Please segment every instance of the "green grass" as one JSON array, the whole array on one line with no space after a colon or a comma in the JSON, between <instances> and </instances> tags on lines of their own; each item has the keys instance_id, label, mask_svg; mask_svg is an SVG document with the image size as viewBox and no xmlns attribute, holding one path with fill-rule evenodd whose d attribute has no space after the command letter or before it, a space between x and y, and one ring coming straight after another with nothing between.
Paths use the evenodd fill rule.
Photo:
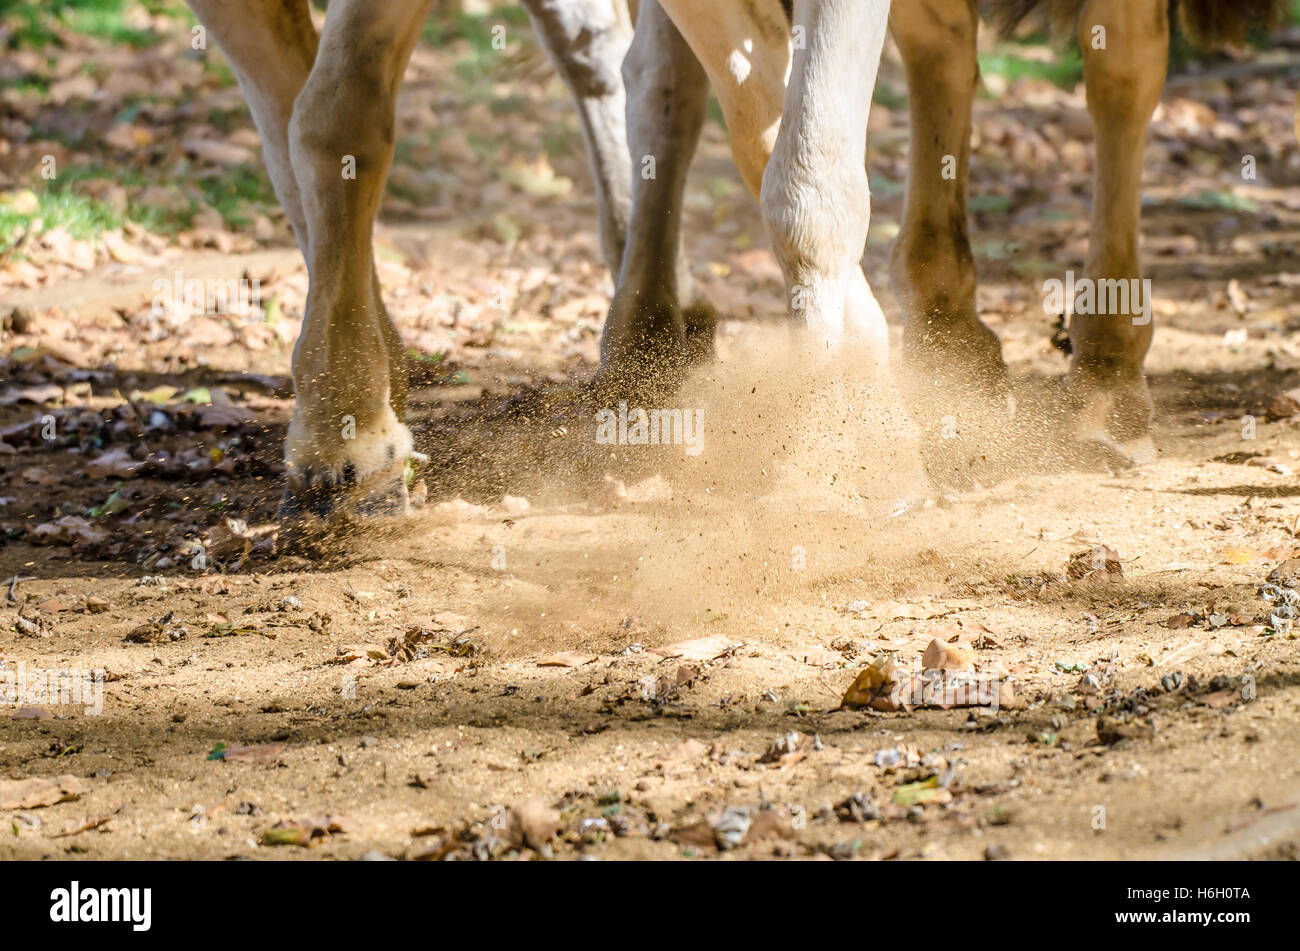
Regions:
<instances>
[{"instance_id":1,"label":"green grass","mask_svg":"<svg viewBox=\"0 0 1300 951\"><path fill-rule=\"evenodd\" d=\"M904 110L907 105L907 96L905 88L900 90L883 79L878 79L872 97L873 102L892 110Z\"/></svg>"},{"instance_id":2,"label":"green grass","mask_svg":"<svg viewBox=\"0 0 1300 951\"><path fill-rule=\"evenodd\" d=\"M204 74L209 77L220 87L229 87L237 84L237 78L225 60L220 58L205 56L203 60L203 66Z\"/></svg>"},{"instance_id":3,"label":"green grass","mask_svg":"<svg viewBox=\"0 0 1300 951\"><path fill-rule=\"evenodd\" d=\"M252 221L253 206L274 204L276 200L269 178L260 166L245 165L213 177L200 179L195 183L203 193L205 201L219 212L228 223L237 228L247 227Z\"/></svg>"},{"instance_id":4,"label":"green grass","mask_svg":"<svg viewBox=\"0 0 1300 951\"><path fill-rule=\"evenodd\" d=\"M128 0L6 0L0 0L0 18L12 28L11 46L37 49L60 45L56 27L81 35L99 38L114 43L140 48L156 45L163 38L152 30L127 27L123 21L126 10L140 4L152 13L188 18L187 8L178 0L146 0L141 4Z\"/></svg>"},{"instance_id":5,"label":"green grass","mask_svg":"<svg viewBox=\"0 0 1300 951\"><path fill-rule=\"evenodd\" d=\"M424 40L436 48L458 40L466 40L477 55L497 55L501 52L492 49L492 29L498 24L506 27L507 47L517 42L522 33L531 43L532 35L527 15L521 6L514 5L494 10L491 14L480 16L461 13L449 19L435 14L427 19L422 34Z\"/></svg>"},{"instance_id":6,"label":"green grass","mask_svg":"<svg viewBox=\"0 0 1300 951\"><path fill-rule=\"evenodd\" d=\"M0 248L13 240L34 222L40 222L38 233L61 226L75 237L85 239L104 231L117 229L128 219L157 234L168 235L190 227L199 208L198 202L191 199L185 208L166 208L129 201L125 215L106 203L84 194L81 184L93 180L109 180L130 190L156 185L197 189L205 203L217 210L230 227L238 229L249 227L259 208L274 206L276 199L269 179L260 166L249 165L196 179L186 171L187 167L183 162L166 176L145 176L142 171L125 167L107 167L93 164L62 169L55 181L32 183L31 190L37 194L38 206L35 211L21 213L0 205Z\"/></svg>"},{"instance_id":7,"label":"green grass","mask_svg":"<svg viewBox=\"0 0 1300 951\"><path fill-rule=\"evenodd\" d=\"M0 89L12 90L20 95L33 94L44 96L48 94L50 83L48 78L28 74L22 76L0 80Z\"/></svg>"},{"instance_id":8,"label":"green grass","mask_svg":"<svg viewBox=\"0 0 1300 951\"><path fill-rule=\"evenodd\" d=\"M983 75L993 74L1003 76L1009 81L1030 77L1045 80L1065 90L1071 90L1083 79L1082 62L1078 49L1065 50L1047 61L1032 60L1003 49L979 56L979 69Z\"/></svg>"},{"instance_id":9,"label":"green grass","mask_svg":"<svg viewBox=\"0 0 1300 951\"><path fill-rule=\"evenodd\" d=\"M532 46L536 43L527 15L521 6L511 6L497 8L487 15L458 14L449 19L436 14L427 18L422 35L424 40L435 49L461 42L468 47L466 54L455 64L454 70L459 80L471 86L479 83L505 62L509 52L523 46ZM494 32L499 27L505 27L505 49L493 48Z\"/></svg>"},{"instance_id":10,"label":"green grass","mask_svg":"<svg viewBox=\"0 0 1300 951\"><path fill-rule=\"evenodd\" d=\"M1055 42L1044 32L1030 32L1006 39L993 52L979 56L980 73L1000 75L1010 81L1024 77L1033 77L1048 81L1065 90L1072 90L1082 79L1082 62L1077 46L1072 37L1067 41ZM1180 31L1173 34L1170 48L1171 71L1179 71L1189 62L1206 58L1206 52L1192 45ZM1043 62L1015 54L1015 47L1042 47L1056 47L1056 53L1049 62ZM1300 25L1300 0L1292 0L1283 18L1286 23ZM1271 43L1266 35L1252 36L1252 45L1266 49Z\"/></svg>"},{"instance_id":11,"label":"green grass","mask_svg":"<svg viewBox=\"0 0 1300 951\"><path fill-rule=\"evenodd\" d=\"M13 241L35 221L41 221L40 231L61 227L74 237L81 239L90 238L104 231L120 228L122 224L122 214L103 202L78 194L70 188L63 187L37 191L38 207L33 213L22 213L0 206L0 244L6 245Z\"/></svg>"}]
</instances>

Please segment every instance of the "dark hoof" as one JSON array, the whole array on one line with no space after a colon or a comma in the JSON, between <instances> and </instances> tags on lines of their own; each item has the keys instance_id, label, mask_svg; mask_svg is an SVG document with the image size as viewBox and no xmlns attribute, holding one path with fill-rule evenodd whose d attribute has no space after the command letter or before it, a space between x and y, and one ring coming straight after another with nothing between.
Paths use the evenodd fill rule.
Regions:
<instances>
[{"instance_id":1,"label":"dark hoof","mask_svg":"<svg viewBox=\"0 0 1300 951\"><path fill-rule=\"evenodd\" d=\"M636 354L623 354L604 360L592 383L592 395L597 402L605 406L615 406L620 399L636 405L651 406L674 395L686 377L687 365L683 348L655 347Z\"/></svg>"},{"instance_id":2,"label":"dark hoof","mask_svg":"<svg viewBox=\"0 0 1300 951\"><path fill-rule=\"evenodd\" d=\"M693 307L685 311L671 300L653 300L625 293L614 298L601 342L601 365L595 381L596 392L601 399L624 399L640 402L657 399L672 394L681 384L692 362L692 354L712 351L712 320L707 308Z\"/></svg>"}]
</instances>

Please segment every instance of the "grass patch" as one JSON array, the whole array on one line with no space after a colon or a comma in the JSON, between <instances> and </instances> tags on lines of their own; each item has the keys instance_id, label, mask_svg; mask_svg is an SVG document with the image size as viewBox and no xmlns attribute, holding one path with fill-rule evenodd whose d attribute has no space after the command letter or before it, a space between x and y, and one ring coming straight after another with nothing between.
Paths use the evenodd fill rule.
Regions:
<instances>
[{"instance_id":1,"label":"grass patch","mask_svg":"<svg viewBox=\"0 0 1300 951\"><path fill-rule=\"evenodd\" d=\"M475 15L460 13L449 18L435 13L426 20L422 34L424 41L435 47L440 47L459 40L468 42L478 56L497 55L503 51L492 49L493 28L499 25L505 27L507 45L518 40L520 32L524 33L531 43L532 37L530 24L526 13L521 6L513 5L498 9L487 15Z\"/></svg>"},{"instance_id":2,"label":"grass patch","mask_svg":"<svg viewBox=\"0 0 1300 951\"><path fill-rule=\"evenodd\" d=\"M0 89L12 90L21 95L35 94L43 97L48 94L50 83L48 79L44 77L28 74L22 76L0 80Z\"/></svg>"},{"instance_id":3,"label":"grass patch","mask_svg":"<svg viewBox=\"0 0 1300 951\"><path fill-rule=\"evenodd\" d=\"M39 232L61 227L74 237L80 239L90 238L104 231L120 228L123 220L122 215L108 204L77 193L67 185L58 185L37 192L37 208L30 212L22 212L0 205L0 243L8 245L36 221L40 222Z\"/></svg>"},{"instance_id":4,"label":"grass patch","mask_svg":"<svg viewBox=\"0 0 1300 951\"><path fill-rule=\"evenodd\" d=\"M0 247L12 241L35 221L41 222L38 233L60 226L79 239L89 238L104 231L120 228L127 219L156 234L168 235L191 227L200 206L196 199L188 199L184 207L166 207L129 200L125 214L103 201L84 194L80 184L91 181L111 181L132 191L150 186L174 186L184 193L200 193L203 201L218 211L231 229L249 228L259 210L277 203L270 180L260 167L247 166L196 179L187 174L184 162L168 178L146 177L141 169L85 165L62 169L56 181L39 183L30 189L38 196L36 209L19 211L0 203Z\"/></svg>"},{"instance_id":5,"label":"grass patch","mask_svg":"<svg viewBox=\"0 0 1300 951\"><path fill-rule=\"evenodd\" d=\"M128 205L128 218L154 234L169 235L190 227L197 212L196 206L192 203L185 209L164 208L152 205L144 205L132 201Z\"/></svg>"},{"instance_id":6,"label":"grass patch","mask_svg":"<svg viewBox=\"0 0 1300 951\"><path fill-rule=\"evenodd\" d=\"M880 105L891 110L904 110L907 106L908 98L905 87L901 90L883 79L878 79L872 95L872 102Z\"/></svg>"},{"instance_id":7,"label":"grass patch","mask_svg":"<svg viewBox=\"0 0 1300 951\"><path fill-rule=\"evenodd\" d=\"M1071 49L1062 52L1050 60L1040 61L1019 56L1010 51L1000 50L979 56L979 68L982 74L1002 76L1010 82L1025 77L1035 78L1047 81L1066 91L1072 90L1083 78L1082 60L1077 49Z\"/></svg>"},{"instance_id":8,"label":"grass patch","mask_svg":"<svg viewBox=\"0 0 1300 951\"><path fill-rule=\"evenodd\" d=\"M233 227L244 228L251 224L257 205L275 205L276 198L269 178L260 167L242 166L209 178L201 178L195 183L202 192L205 201L219 212L227 223Z\"/></svg>"},{"instance_id":9,"label":"grass patch","mask_svg":"<svg viewBox=\"0 0 1300 951\"><path fill-rule=\"evenodd\" d=\"M142 3L130 0L10 0L0 7L0 15L12 30L10 46L36 49L60 45L59 32L70 32L136 48L146 48L157 44L164 38L152 29L127 26L124 20L128 10L141 6L152 14L161 14L184 19L189 15L180 0L148 0Z\"/></svg>"}]
</instances>

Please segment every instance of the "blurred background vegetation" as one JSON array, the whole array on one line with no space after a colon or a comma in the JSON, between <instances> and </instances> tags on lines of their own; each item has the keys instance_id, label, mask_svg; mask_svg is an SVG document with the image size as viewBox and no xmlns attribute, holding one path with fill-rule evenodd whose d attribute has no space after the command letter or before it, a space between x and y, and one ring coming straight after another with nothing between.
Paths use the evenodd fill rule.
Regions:
<instances>
[{"instance_id":1,"label":"blurred background vegetation","mask_svg":"<svg viewBox=\"0 0 1300 951\"><path fill-rule=\"evenodd\" d=\"M0 255L22 255L21 241L56 227L81 240L128 224L165 237L199 225L287 240L234 77L218 52L190 49L193 13L179 0L0 0L0 223ZM435 78L467 111L482 108L498 119L529 112L535 103L520 87L521 76L543 77L549 70L518 4L471 0L442 0L424 28L424 46L435 52L444 71ZM1028 33L1009 42L984 42L980 61L988 95L1023 77L1042 78L1068 90L1082 78L1078 54L1056 48L1042 34ZM438 192L452 186L437 160L448 133L433 122L415 142L402 137L388 194L400 207L445 202ZM517 168L527 161L507 128L462 130L460 145L499 167ZM570 158L581 155L575 117L560 114L548 119L539 143L546 156L577 175ZM884 70L876 100L896 110L906 103L906 90L897 71ZM511 172L530 192L546 193L564 180L546 168ZM510 34L507 56L492 48L492 26L504 23ZM54 154L58 175L47 180L36 156ZM1300 0L1294 0L1290 20L1300 25ZM1176 44L1176 69L1190 52ZM714 104L710 115L721 126L721 115ZM733 186L716 182L716 189L729 193Z\"/></svg>"}]
</instances>

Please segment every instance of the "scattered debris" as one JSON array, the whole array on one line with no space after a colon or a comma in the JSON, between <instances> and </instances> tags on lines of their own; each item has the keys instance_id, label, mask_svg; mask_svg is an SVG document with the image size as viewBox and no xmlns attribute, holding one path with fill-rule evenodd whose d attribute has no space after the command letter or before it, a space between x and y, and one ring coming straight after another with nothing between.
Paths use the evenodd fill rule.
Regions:
<instances>
[{"instance_id":1,"label":"scattered debris","mask_svg":"<svg viewBox=\"0 0 1300 951\"><path fill-rule=\"evenodd\" d=\"M841 708L867 708L885 712L924 707L947 709L955 707L1009 707L1015 705L1015 694L1012 682L1004 671L976 670L967 653L953 653L952 646L935 639L927 650L930 663L959 663L971 669L949 669L923 666L921 671L901 675L891 654L881 654L855 678L841 700Z\"/></svg>"},{"instance_id":2,"label":"scattered debris","mask_svg":"<svg viewBox=\"0 0 1300 951\"><path fill-rule=\"evenodd\" d=\"M260 842L266 846L297 846L307 848L313 848L329 841L333 835L349 833L351 824L345 817L331 814L323 814L294 820L280 821L265 831Z\"/></svg>"},{"instance_id":3,"label":"scattered debris","mask_svg":"<svg viewBox=\"0 0 1300 951\"><path fill-rule=\"evenodd\" d=\"M778 763L783 769L792 766L806 758L809 752L821 749L819 737L810 737L796 731L792 731L775 739L758 761L762 763Z\"/></svg>"},{"instance_id":4,"label":"scattered debris","mask_svg":"<svg viewBox=\"0 0 1300 951\"><path fill-rule=\"evenodd\" d=\"M1070 555L1066 571L1066 579L1074 581L1093 580L1117 583L1123 579L1123 570L1118 552L1104 545L1099 545L1093 548Z\"/></svg>"}]
</instances>

